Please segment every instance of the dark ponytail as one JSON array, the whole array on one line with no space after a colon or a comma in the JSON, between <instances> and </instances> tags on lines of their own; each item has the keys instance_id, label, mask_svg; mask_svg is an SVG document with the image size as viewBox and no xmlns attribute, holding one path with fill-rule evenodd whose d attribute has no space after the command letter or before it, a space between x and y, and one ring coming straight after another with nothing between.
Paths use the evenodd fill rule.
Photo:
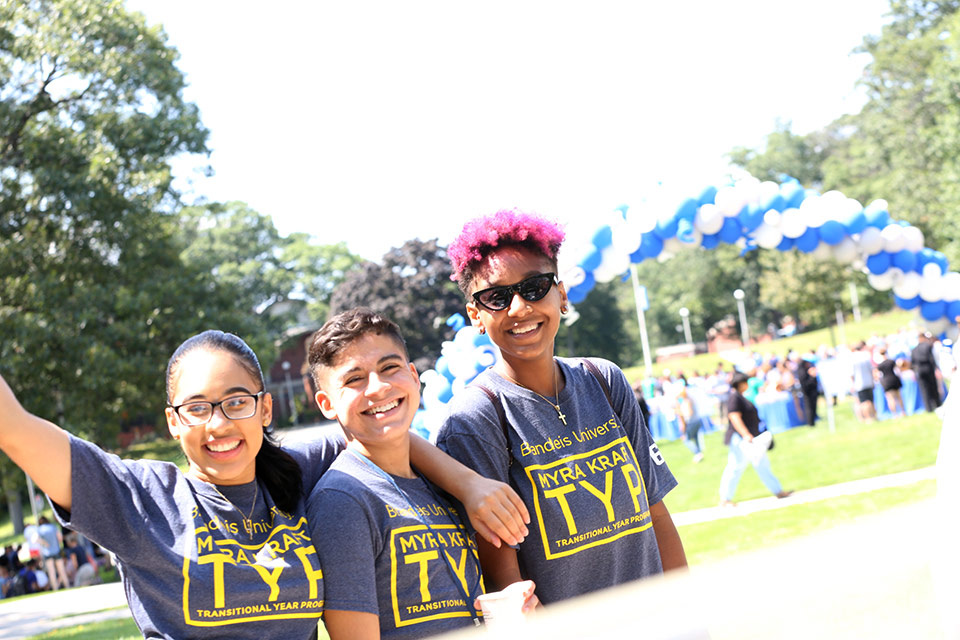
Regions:
<instances>
[{"instance_id":1,"label":"dark ponytail","mask_svg":"<svg viewBox=\"0 0 960 640\"><path fill-rule=\"evenodd\" d=\"M287 512L293 512L303 494L302 487L302 470L294 458L280 447L271 431L264 426L262 444L256 456L256 477L270 494L276 506ZM230 353L238 362L259 384L261 389L265 391L265 382L259 362L255 354L245 342L236 335L214 330L208 330L189 338L179 346L169 360L166 373L166 386L168 402L173 403L173 389L181 361L188 354L196 350L221 350Z\"/></svg>"}]
</instances>

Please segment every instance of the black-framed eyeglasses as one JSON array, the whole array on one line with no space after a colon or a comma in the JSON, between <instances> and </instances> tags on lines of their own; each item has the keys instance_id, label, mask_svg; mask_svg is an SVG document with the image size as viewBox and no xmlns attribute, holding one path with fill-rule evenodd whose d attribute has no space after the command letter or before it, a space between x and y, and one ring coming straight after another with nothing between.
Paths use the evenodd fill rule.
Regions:
<instances>
[{"instance_id":1,"label":"black-framed eyeglasses","mask_svg":"<svg viewBox=\"0 0 960 640\"><path fill-rule=\"evenodd\" d=\"M541 273L525 279L515 284L491 287L474 293L472 297L476 303L491 311L500 311L509 307L515 294L519 294L525 301L532 302L538 301L545 297L553 285L560 284L555 273Z\"/></svg>"},{"instance_id":2,"label":"black-framed eyeglasses","mask_svg":"<svg viewBox=\"0 0 960 640\"><path fill-rule=\"evenodd\" d=\"M194 401L171 407L186 426L201 426L207 424L211 419L216 408L220 407L223 414L229 420L239 420L251 417L256 413L258 402L265 392L261 391L256 394L240 394L231 396L218 402L200 401Z\"/></svg>"}]
</instances>

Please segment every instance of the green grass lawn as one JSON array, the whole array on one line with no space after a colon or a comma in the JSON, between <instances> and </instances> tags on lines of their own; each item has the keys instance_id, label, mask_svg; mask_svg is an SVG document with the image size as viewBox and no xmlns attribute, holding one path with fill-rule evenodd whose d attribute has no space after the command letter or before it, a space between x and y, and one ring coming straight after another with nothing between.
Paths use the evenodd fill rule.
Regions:
<instances>
[{"instance_id":1,"label":"green grass lawn","mask_svg":"<svg viewBox=\"0 0 960 640\"><path fill-rule=\"evenodd\" d=\"M866 339L873 335L885 336L915 322L915 313L911 311L898 310L864 317L857 324L851 320L845 323L843 337L837 327L812 331L770 342L751 345L751 350L767 355L775 354L782 357L791 349L802 353L816 349L821 345L836 346L844 336L847 344ZM664 370L707 373L715 370L718 364L722 364L729 369L730 363L717 354L708 353L686 358L679 358L660 363L653 363L652 374L658 377ZM645 373L643 365L623 368L627 379L633 382L643 377Z\"/></svg>"},{"instance_id":2,"label":"green grass lawn","mask_svg":"<svg viewBox=\"0 0 960 640\"><path fill-rule=\"evenodd\" d=\"M940 431L940 420L933 414L923 413L903 418L864 425L855 420L849 398L835 408L836 430L831 433L824 418L815 428L799 427L775 435L775 449L769 453L773 470L785 489L800 490L927 467L935 465ZM679 483L664 502L673 513L717 505L720 477L727 460L727 449L723 444L723 433L721 429L705 436L705 459L697 465L692 462L692 455L680 440L657 443ZM746 469L736 492L737 501L768 496L768 492L752 469ZM825 409L821 405L820 414L825 415Z\"/></svg>"}]
</instances>

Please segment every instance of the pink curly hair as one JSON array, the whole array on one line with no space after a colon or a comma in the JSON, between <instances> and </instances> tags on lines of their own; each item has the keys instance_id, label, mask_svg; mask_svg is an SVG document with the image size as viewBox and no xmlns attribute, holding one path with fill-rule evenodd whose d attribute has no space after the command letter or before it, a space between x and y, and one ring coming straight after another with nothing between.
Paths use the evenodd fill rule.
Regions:
<instances>
[{"instance_id":1,"label":"pink curly hair","mask_svg":"<svg viewBox=\"0 0 960 640\"><path fill-rule=\"evenodd\" d=\"M493 250L499 247L517 245L525 247L541 254L552 262L556 261L557 254L565 236L562 226L556 222L548 220L536 214L523 212L516 209L499 210L494 214L477 217L467 222L447 250L453 271L451 279L457 281L461 290L466 294L473 279L475 270Z\"/></svg>"}]
</instances>

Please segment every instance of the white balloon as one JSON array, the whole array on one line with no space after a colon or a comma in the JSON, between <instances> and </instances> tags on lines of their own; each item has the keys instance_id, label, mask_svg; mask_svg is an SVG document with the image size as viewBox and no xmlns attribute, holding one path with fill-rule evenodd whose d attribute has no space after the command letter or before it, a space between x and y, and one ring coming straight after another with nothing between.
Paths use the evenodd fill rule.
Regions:
<instances>
[{"instance_id":1,"label":"white balloon","mask_svg":"<svg viewBox=\"0 0 960 640\"><path fill-rule=\"evenodd\" d=\"M921 274L925 278L939 278L943 275L938 264L932 263L928 263L923 266Z\"/></svg>"},{"instance_id":2,"label":"white balloon","mask_svg":"<svg viewBox=\"0 0 960 640\"><path fill-rule=\"evenodd\" d=\"M890 224L882 229L881 234L884 244L884 250L890 253L895 253L905 248L905 244L906 240L903 233L903 227L896 224Z\"/></svg>"},{"instance_id":3,"label":"white balloon","mask_svg":"<svg viewBox=\"0 0 960 640\"><path fill-rule=\"evenodd\" d=\"M921 316L920 320L925 326L928 331L935 335L938 335L948 330L953 323L947 317L942 317L932 322L927 320Z\"/></svg>"},{"instance_id":4,"label":"white balloon","mask_svg":"<svg viewBox=\"0 0 960 640\"><path fill-rule=\"evenodd\" d=\"M781 220L781 213L774 209L770 209L764 213L763 223L771 227L779 227Z\"/></svg>"},{"instance_id":5,"label":"white balloon","mask_svg":"<svg viewBox=\"0 0 960 640\"><path fill-rule=\"evenodd\" d=\"M924 237L921 230L913 226L901 227L901 232L904 239L904 248L915 253L920 251L924 245Z\"/></svg>"},{"instance_id":6,"label":"white balloon","mask_svg":"<svg viewBox=\"0 0 960 640\"><path fill-rule=\"evenodd\" d=\"M715 199L715 206L719 209L723 216L729 217L736 216L743 207L745 203L743 192L739 190L734 186L725 186L718 189Z\"/></svg>"},{"instance_id":7,"label":"white balloon","mask_svg":"<svg viewBox=\"0 0 960 640\"><path fill-rule=\"evenodd\" d=\"M743 204L755 204L759 202L760 181L756 178L752 176L748 176L736 182L735 186Z\"/></svg>"},{"instance_id":8,"label":"white balloon","mask_svg":"<svg viewBox=\"0 0 960 640\"><path fill-rule=\"evenodd\" d=\"M880 274L869 273L867 277L868 283L875 289L879 291L887 291L894 287L894 282L891 273L892 269Z\"/></svg>"},{"instance_id":9,"label":"white balloon","mask_svg":"<svg viewBox=\"0 0 960 640\"><path fill-rule=\"evenodd\" d=\"M921 277L921 285L919 294L924 301L931 302L939 301L943 299L942 282L942 278L939 274L933 277L928 277L925 275Z\"/></svg>"},{"instance_id":10,"label":"white balloon","mask_svg":"<svg viewBox=\"0 0 960 640\"><path fill-rule=\"evenodd\" d=\"M657 219L656 209L650 202L646 201L628 209L627 216L627 223L640 233L646 233L652 231L656 225Z\"/></svg>"},{"instance_id":11,"label":"white balloon","mask_svg":"<svg viewBox=\"0 0 960 640\"><path fill-rule=\"evenodd\" d=\"M847 197L839 191L833 190L825 193L821 198L822 212L823 210L824 221L829 220L843 221L848 208L847 201Z\"/></svg>"},{"instance_id":12,"label":"white balloon","mask_svg":"<svg viewBox=\"0 0 960 640\"><path fill-rule=\"evenodd\" d=\"M943 276L942 284L943 292L943 299L949 301L960 300L960 273L955 271L951 271Z\"/></svg>"},{"instance_id":13,"label":"white balloon","mask_svg":"<svg viewBox=\"0 0 960 640\"><path fill-rule=\"evenodd\" d=\"M770 181L764 181L760 183L758 191L758 198L759 202L765 202L771 198L772 198L780 193L780 186L776 182Z\"/></svg>"},{"instance_id":14,"label":"white balloon","mask_svg":"<svg viewBox=\"0 0 960 640\"><path fill-rule=\"evenodd\" d=\"M832 248L834 258L841 263L852 263L858 256L859 249L857 243L853 241L850 237L846 237L842 239L843 240Z\"/></svg>"},{"instance_id":15,"label":"white balloon","mask_svg":"<svg viewBox=\"0 0 960 640\"><path fill-rule=\"evenodd\" d=\"M780 229L785 237L795 239L799 237L805 233L807 228L803 213L800 209L794 208L788 208L781 213L780 220Z\"/></svg>"},{"instance_id":16,"label":"white balloon","mask_svg":"<svg viewBox=\"0 0 960 640\"><path fill-rule=\"evenodd\" d=\"M771 249L775 248L779 245L783 238L781 231L776 227L764 223L754 231L754 236L757 246L767 249Z\"/></svg>"},{"instance_id":17,"label":"white balloon","mask_svg":"<svg viewBox=\"0 0 960 640\"><path fill-rule=\"evenodd\" d=\"M872 255L878 253L883 250L884 241L880 230L875 227L866 227L859 235L859 243L861 251L866 255Z\"/></svg>"},{"instance_id":18,"label":"white balloon","mask_svg":"<svg viewBox=\"0 0 960 640\"><path fill-rule=\"evenodd\" d=\"M886 274L889 274L892 279L893 285L895 286L901 282L906 274L902 270L896 267L892 267L887 270Z\"/></svg>"},{"instance_id":19,"label":"white balloon","mask_svg":"<svg viewBox=\"0 0 960 640\"><path fill-rule=\"evenodd\" d=\"M664 241L663 250L661 254L662 255L666 254L667 258L674 256L690 247L689 246L676 238L671 238Z\"/></svg>"},{"instance_id":20,"label":"white balloon","mask_svg":"<svg viewBox=\"0 0 960 640\"><path fill-rule=\"evenodd\" d=\"M586 272L581 266L574 266L562 274L561 280L568 289L576 286L582 283L586 277Z\"/></svg>"},{"instance_id":21,"label":"white balloon","mask_svg":"<svg viewBox=\"0 0 960 640\"><path fill-rule=\"evenodd\" d=\"M823 196L815 195L811 195L802 202L799 208L806 227L811 228L819 228L826 220L826 208L823 202Z\"/></svg>"},{"instance_id":22,"label":"white balloon","mask_svg":"<svg viewBox=\"0 0 960 640\"><path fill-rule=\"evenodd\" d=\"M608 282L623 274L629 266L629 255L616 250L612 245L602 250L601 255L601 264L592 272L597 282Z\"/></svg>"},{"instance_id":23,"label":"white balloon","mask_svg":"<svg viewBox=\"0 0 960 640\"><path fill-rule=\"evenodd\" d=\"M832 246L821 241L811 254L818 260L823 260L832 259L834 256Z\"/></svg>"},{"instance_id":24,"label":"white balloon","mask_svg":"<svg viewBox=\"0 0 960 640\"><path fill-rule=\"evenodd\" d=\"M900 282L895 284L893 288L895 294L901 298L906 299L911 299L915 297L919 294L922 281L921 275L915 272L904 273L904 275Z\"/></svg>"},{"instance_id":25,"label":"white balloon","mask_svg":"<svg viewBox=\"0 0 960 640\"><path fill-rule=\"evenodd\" d=\"M634 226L621 219L619 223L611 226L613 232L612 241L612 246L622 253L629 255L638 249L642 238L642 233Z\"/></svg>"},{"instance_id":26,"label":"white balloon","mask_svg":"<svg viewBox=\"0 0 960 640\"><path fill-rule=\"evenodd\" d=\"M712 204L704 204L699 208L694 221L694 227L702 233L710 235L718 233L722 227L724 220L724 214L718 205Z\"/></svg>"}]
</instances>

